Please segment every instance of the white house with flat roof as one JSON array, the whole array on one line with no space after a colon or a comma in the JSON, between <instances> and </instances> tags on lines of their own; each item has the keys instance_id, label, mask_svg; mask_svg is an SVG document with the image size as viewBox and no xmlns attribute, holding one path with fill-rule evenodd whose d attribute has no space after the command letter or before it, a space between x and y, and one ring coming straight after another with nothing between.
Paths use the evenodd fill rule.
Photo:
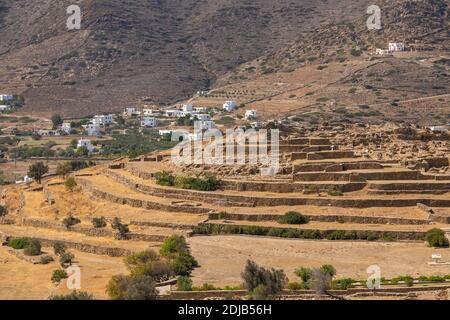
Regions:
<instances>
[{"instance_id":1,"label":"white house with flat roof","mask_svg":"<svg viewBox=\"0 0 450 320\"><path fill-rule=\"evenodd\" d=\"M403 51L405 50L405 45L402 43L397 43L393 42L388 44L388 49L390 52L394 52Z\"/></svg>"},{"instance_id":2,"label":"white house with flat roof","mask_svg":"<svg viewBox=\"0 0 450 320\"><path fill-rule=\"evenodd\" d=\"M257 111L255 110L248 110L245 112L245 116L244 116L246 120L256 119L257 117Z\"/></svg>"},{"instance_id":3,"label":"white house with flat roof","mask_svg":"<svg viewBox=\"0 0 450 320\"><path fill-rule=\"evenodd\" d=\"M146 108L148 109L143 109L143 113L142 111L143 116L149 116L160 115L160 110L150 109Z\"/></svg>"},{"instance_id":4,"label":"white house with flat roof","mask_svg":"<svg viewBox=\"0 0 450 320\"><path fill-rule=\"evenodd\" d=\"M61 125L60 130L66 134L70 134L72 128L71 127L71 123L67 122L65 122Z\"/></svg>"},{"instance_id":5,"label":"white house with flat roof","mask_svg":"<svg viewBox=\"0 0 450 320\"><path fill-rule=\"evenodd\" d=\"M184 104L183 106L182 104L182 111L187 112L191 112L195 109L193 109L193 105L188 104Z\"/></svg>"},{"instance_id":6,"label":"white house with flat roof","mask_svg":"<svg viewBox=\"0 0 450 320\"><path fill-rule=\"evenodd\" d=\"M85 146L89 153L92 153L94 150L94 146L92 144L91 140L87 139L81 139L78 141L77 148L77 149Z\"/></svg>"},{"instance_id":7,"label":"white house with flat roof","mask_svg":"<svg viewBox=\"0 0 450 320\"><path fill-rule=\"evenodd\" d=\"M141 127L156 127L157 125L157 119L153 117L143 117L141 121Z\"/></svg>"},{"instance_id":8,"label":"white house with flat roof","mask_svg":"<svg viewBox=\"0 0 450 320\"><path fill-rule=\"evenodd\" d=\"M0 94L0 101L10 101L14 99L14 96L12 95L4 94Z\"/></svg>"},{"instance_id":9,"label":"white house with flat roof","mask_svg":"<svg viewBox=\"0 0 450 320\"><path fill-rule=\"evenodd\" d=\"M206 107L195 107L194 110L199 113L204 113L208 112L208 108Z\"/></svg>"},{"instance_id":10,"label":"white house with flat roof","mask_svg":"<svg viewBox=\"0 0 450 320\"><path fill-rule=\"evenodd\" d=\"M226 101L223 105L223 109L227 111L228 112L230 112L236 109L237 105L235 101Z\"/></svg>"},{"instance_id":11,"label":"white house with flat roof","mask_svg":"<svg viewBox=\"0 0 450 320\"><path fill-rule=\"evenodd\" d=\"M92 123L85 125L85 129L87 133L87 135L92 136L100 136L101 132L100 129L100 125Z\"/></svg>"},{"instance_id":12,"label":"white house with flat roof","mask_svg":"<svg viewBox=\"0 0 450 320\"><path fill-rule=\"evenodd\" d=\"M210 115L208 114L197 114L195 115L199 121L210 121L211 119Z\"/></svg>"},{"instance_id":13,"label":"white house with flat roof","mask_svg":"<svg viewBox=\"0 0 450 320\"><path fill-rule=\"evenodd\" d=\"M181 117L183 113L183 111L176 109L170 109L165 111L165 115L169 117Z\"/></svg>"},{"instance_id":14,"label":"white house with flat roof","mask_svg":"<svg viewBox=\"0 0 450 320\"><path fill-rule=\"evenodd\" d=\"M135 108L133 107L128 107L124 109L123 115L126 116L130 117L133 116L137 116L141 114L142 113Z\"/></svg>"},{"instance_id":15,"label":"white house with flat roof","mask_svg":"<svg viewBox=\"0 0 450 320\"><path fill-rule=\"evenodd\" d=\"M207 130L215 128L216 126L215 122L210 120L206 120L208 121L199 121L200 128L203 130Z\"/></svg>"},{"instance_id":16,"label":"white house with flat roof","mask_svg":"<svg viewBox=\"0 0 450 320\"><path fill-rule=\"evenodd\" d=\"M7 105L0 105L0 112L4 112L9 111L12 109L11 106Z\"/></svg>"},{"instance_id":17,"label":"white house with flat roof","mask_svg":"<svg viewBox=\"0 0 450 320\"><path fill-rule=\"evenodd\" d=\"M114 121L114 115L110 114L106 115L95 115L92 120L91 122L100 126L104 126L112 124Z\"/></svg>"}]
</instances>

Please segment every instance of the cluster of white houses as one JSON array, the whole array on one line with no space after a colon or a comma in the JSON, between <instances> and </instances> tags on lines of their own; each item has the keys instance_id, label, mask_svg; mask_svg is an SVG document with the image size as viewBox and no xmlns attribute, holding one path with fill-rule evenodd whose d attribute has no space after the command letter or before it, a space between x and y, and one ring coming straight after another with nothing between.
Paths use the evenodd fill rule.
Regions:
<instances>
[{"instance_id":1,"label":"cluster of white houses","mask_svg":"<svg viewBox=\"0 0 450 320\"><path fill-rule=\"evenodd\" d=\"M5 94L0 94L0 112L3 112L11 110L11 105L8 103L15 99L13 95Z\"/></svg>"},{"instance_id":2,"label":"cluster of white houses","mask_svg":"<svg viewBox=\"0 0 450 320\"><path fill-rule=\"evenodd\" d=\"M393 42L388 44L388 48L386 49L377 48L375 53L377 54L375 55L386 55L394 52L398 52L405 51L405 47L404 43L401 43Z\"/></svg>"}]
</instances>

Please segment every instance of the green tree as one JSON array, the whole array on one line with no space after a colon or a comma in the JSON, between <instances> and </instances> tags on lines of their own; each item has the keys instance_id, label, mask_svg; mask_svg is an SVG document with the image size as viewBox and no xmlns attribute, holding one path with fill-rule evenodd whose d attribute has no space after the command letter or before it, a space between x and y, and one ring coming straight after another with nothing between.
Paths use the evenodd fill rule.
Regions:
<instances>
[{"instance_id":1,"label":"green tree","mask_svg":"<svg viewBox=\"0 0 450 320\"><path fill-rule=\"evenodd\" d=\"M59 114L54 114L53 116L52 114L51 120L53 125L53 129L55 129L59 126L62 125L63 121L63 119L61 115Z\"/></svg>"},{"instance_id":2,"label":"green tree","mask_svg":"<svg viewBox=\"0 0 450 320\"><path fill-rule=\"evenodd\" d=\"M87 156L89 155L89 151L86 146L83 146L79 147L76 151L76 155L79 157Z\"/></svg>"},{"instance_id":3,"label":"green tree","mask_svg":"<svg viewBox=\"0 0 450 320\"><path fill-rule=\"evenodd\" d=\"M28 170L28 176L34 179L40 184L43 176L49 171L49 167L42 162L38 162L31 165L30 166Z\"/></svg>"},{"instance_id":4,"label":"green tree","mask_svg":"<svg viewBox=\"0 0 450 320\"><path fill-rule=\"evenodd\" d=\"M177 290L180 291L192 291L192 280L187 276L179 276L177 280Z\"/></svg>"},{"instance_id":5,"label":"green tree","mask_svg":"<svg viewBox=\"0 0 450 320\"><path fill-rule=\"evenodd\" d=\"M58 269L53 271L51 279L52 283L59 284L63 279L67 279L68 277L68 275L66 271L62 269Z\"/></svg>"},{"instance_id":6,"label":"green tree","mask_svg":"<svg viewBox=\"0 0 450 320\"><path fill-rule=\"evenodd\" d=\"M66 179L65 183L64 183L66 188L70 191L72 192L77 185L77 183L74 177L72 176Z\"/></svg>"},{"instance_id":7,"label":"green tree","mask_svg":"<svg viewBox=\"0 0 450 320\"><path fill-rule=\"evenodd\" d=\"M449 242L443 230L436 228L434 228L426 232L425 239L429 245L429 246L434 247L447 247L449 246Z\"/></svg>"},{"instance_id":8,"label":"green tree","mask_svg":"<svg viewBox=\"0 0 450 320\"><path fill-rule=\"evenodd\" d=\"M241 276L244 282L244 287L249 291L251 295L256 294L254 295L258 296L253 298L262 299L271 296L279 294L286 285L287 283L287 278L283 270L271 269L266 269L257 265L255 262L248 260L244 270L241 274Z\"/></svg>"},{"instance_id":9,"label":"green tree","mask_svg":"<svg viewBox=\"0 0 450 320\"><path fill-rule=\"evenodd\" d=\"M59 175L63 177L66 177L72 170L72 166L70 162L61 162L63 163L58 163L56 170L56 173Z\"/></svg>"},{"instance_id":10,"label":"green tree","mask_svg":"<svg viewBox=\"0 0 450 320\"><path fill-rule=\"evenodd\" d=\"M53 246L54 254L58 256L62 256L66 251L67 248L65 244L59 241L58 241L53 244Z\"/></svg>"}]
</instances>

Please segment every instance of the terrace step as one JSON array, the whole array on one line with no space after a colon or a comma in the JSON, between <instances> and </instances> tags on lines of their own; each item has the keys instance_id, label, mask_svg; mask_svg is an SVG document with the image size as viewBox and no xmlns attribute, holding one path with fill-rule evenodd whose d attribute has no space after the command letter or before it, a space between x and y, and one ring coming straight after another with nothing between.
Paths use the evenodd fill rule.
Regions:
<instances>
[{"instance_id":1,"label":"terrace step","mask_svg":"<svg viewBox=\"0 0 450 320\"><path fill-rule=\"evenodd\" d=\"M68 248L72 248L81 251L100 255L117 256L126 256L133 252L141 251L150 248L158 248L161 244L157 242L153 243L145 241L123 241L102 237L94 237L66 231L59 231L34 227L13 225L0 225L0 233L9 237L28 237L35 238L41 241L44 247L51 247L56 242L63 242Z\"/></svg>"},{"instance_id":2,"label":"terrace step","mask_svg":"<svg viewBox=\"0 0 450 320\"><path fill-rule=\"evenodd\" d=\"M393 226L389 225L343 224L320 222L311 222L301 225L295 225L281 224L273 222L257 222L226 220L219 220L206 223L198 228L197 234L205 234L211 227L214 231L214 234L241 234L257 236L277 236L282 233L286 234L286 238L305 238L304 234L307 234L306 238L318 240L327 239L332 233L346 233L346 239L335 239L338 240L365 240L369 235L375 239L381 239L384 237L389 237L399 240L422 241L426 232L431 227L427 226L397 225Z\"/></svg>"},{"instance_id":3,"label":"terrace step","mask_svg":"<svg viewBox=\"0 0 450 320\"><path fill-rule=\"evenodd\" d=\"M431 221L427 219L401 218L394 217L380 216L347 215L337 214L313 214L303 213L304 216L308 217L310 221L321 222L355 223L360 224L379 224L402 225L427 225L431 223ZM223 219L241 221L276 221L285 214L280 213L278 214L262 213L235 213L221 212L219 213L215 212L208 215L210 220L218 220Z\"/></svg>"},{"instance_id":4,"label":"terrace step","mask_svg":"<svg viewBox=\"0 0 450 320\"><path fill-rule=\"evenodd\" d=\"M106 227L104 228L95 228L90 225L83 224L72 226L69 231L60 223L42 219L23 218L21 223L22 225L58 231L64 231L82 234L93 237L102 237L115 238L116 231ZM129 240L135 240L151 242L162 242L173 234L189 235L185 232L182 232L165 227L143 226L130 227Z\"/></svg>"}]
</instances>

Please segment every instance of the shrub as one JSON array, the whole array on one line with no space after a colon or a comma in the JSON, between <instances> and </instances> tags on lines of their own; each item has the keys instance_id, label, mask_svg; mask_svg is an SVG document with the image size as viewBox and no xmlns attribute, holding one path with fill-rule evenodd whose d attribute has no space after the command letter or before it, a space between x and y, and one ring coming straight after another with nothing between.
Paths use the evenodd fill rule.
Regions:
<instances>
[{"instance_id":1,"label":"shrub","mask_svg":"<svg viewBox=\"0 0 450 320\"><path fill-rule=\"evenodd\" d=\"M41 244L39 240L35 239L30 239L28 243L25 247L24 250L24 254L28 256L37 256L41 254Z\"/></svg>"},{"instance_id":2,"label":"shrub","mask_svg":"<svg viewBox=\"0 0 450 320\"><path fill-rule=\"evenodd\" d=\"M175 254L184 253L188 253L188 249L186 241L184 237L182 236L176 235L172 235L172 236L166 239L162 245L160 251L161 256L169 257L174 255Z\"/></svg>"},{"instance_id":3,"label":"shrub","mask_svg":"<svg viewBox=\"0 0 450 320\"><path fill-rule=\"evenodd\" d=\"M333 187L335 188L331 188L327 190L327 194L331 196L343 196L343 195L342 191L337 188Z\"/></svg>"},{"instance_id":4,"label":"shrub","mask_svg":"<svg viewBox=\"0 0 450 320\"><path fill-rule=\"evenodd\" d=\"M53 295L49 297L49 300L74 300L72 301L79 300L95 300L95 298L93 295L86 292L78 291L72 291L72 292L66 295Z\"/></svg>"},{"instance_id":5,"label":"shrub","mask_svg":"<svg viewBox=\"0 0 450 320\"><path fill-rule=\"evenodd\" d=\"M103 217L94 217L92 220L92 224L94 227L95 228L103 228L107 226L107 223L105 218Z\"/></svg>"},{"instance_id":6,"label":"shrub","mask_svg":"<svg viewBox=\"0 0 450 320\"><path fill-rule=\"evenodd\" d=\"M128 225L122 223L120 218L116 217L112 220L111 227L115 230L117 230L117 235L118 239L126 239L129 237L129 233L130 231Z\"/></svg>"},{"instance_id":7,"label":"shrub","mask_svg":"<svg viewBox=\"0 0 450 320\"><path fill-rule=\"evenodd\" d=\"M29 241L29 239L27 238L13 238L8 240L8 246L14 249L23 249L28 245Z\"/></svg>"},{"instance_id":8,"label":"shrub","mask_svg":"<svg viewBox=\"0 0 450 320\"><path fill-rule=\"evenodd\" d=\"M313 274L312 269L303 267L299 267L301 268L295 270L295 275L299 277L302 281L304 283L306 283L310 281L312 277Z\"/></svg>"},{"instance_id":9,"label":"shrub","mask_svg":"<svg viewBox=\"0 0 450 320\"><path fill-rule=\"evenodd\" d=\"M220 290L217 288L213 285L208 283L204 283L202 286L198 287L193 287L193 291L207 291Z\"/></svg>"},{"instance_id":10,"label":"shrub","mask_svg":"<svg viewBox=\"0 0 450 320\"><path fill-rule=\"evenodd\" d=\"M61 176L65 177L66 176L72 171L72 167L70 162L64 162L62 163L58 163L56 170L56 173Z\"/></svg>"},{"instance_id":11,"label":"shrub","mask_svg":"<svg viewBox=\"0 0 450 320\"><path fill-rule=\"evenodd\" d=\"M289 211L282 216L278 218L278 222L282 224L305 224L309 222L309 218L308 217L303 215L300 213L293 211Z\"/></svg>"},{"instance_id":12,"label":"shrub","mask_svg":"<svg viewBox=\"0 0 450 320\"><path fill-rule=\"evenodd\" d=\"M180 291L192 291L192 281L189 277L185 276L179 276L177 280L177 290Z\"/></svg>"},{"instance_id":13,"label":"shrub","mask_svg":"<svg viewBox=\"0 0 450 320\"><path fill-rule=\"evenodd\" d=\"M339 279L333 280L331 285L332 289L337 290L346 290L351 287L354 282L356 282L357 281L351 278L341 278L343 279Z\"/></svg>"},{"instance_id":14,"label":"shrub","mask_svg":"<svg viewBox=\"0 0 450 320\"><path fill-rule=\"evenodd\" d=\"M67 279L68 277L68 275L66 271L62 269L56 269L58 270L54 270L51 279L52 283L60 283L63 279Z\"/></svg>"},{"instance_id":15,"label":"shrub","mask_svg":"<svg viewBox=\"0 0 450 320\"><path fill-rule=\"evenodd\" d=\"M199 266L197 261L194 257L189 254L185 253L182 253L177 255L175 259L173 260L171 265L172 269L177 275L186 276L190 275L191 271L195 268Z\"/></svg>"},{"instance_id":16,"label":"shrub","mask_svg":"<svg viewBox=\"0 0 450 320\"><path fill-rule=\"evenodd\" d=\"M46 256L42 256L40 259L40 263L43 264L47 264L55 260L50 256L48 255L44 255Z\"/></svg>"},{"instance_id":17,"label":"shrub","mask_svg":"<svg viewBox=\"0 0 450 320\"><path fill-rule=\"evenodd\" d=\"M302 283L294 282L290 282L289 284L288 282L287 288L290 290L301 290L305 289L303 284Z\"/></svg>"},{"instance_id":18,"label":"shrub","mask_svg":"<svg viewBox=\"0 0 450 320\"><path fill-rule=\"evenodd\" d=\"M283 270L270 269L270 270L264 268L257 265L255 262L248 260L246 264L245 268L241 275L244 281L244 287L251 293L254 298L261 299L280 293L282 289L286 286L287 282L287 278Z\"/></svg>"},{"instance_id":19,"label":"shrub","mask_svg":"<svg viewBox=\"0 0 450 320\"><path fill-rule=\"evenodd\" d=\"M4 205L0 205L0 217L6 216L8 212L6 207Z\"/></svg>"},{"instance_id":20,"label":"shrub","mask_svg":"<svg viewBox=\"0 0 450 320\"><path fill-rule=\"evenodd\" d=\"M77 185L77 183L74 177L68 177L65 182L65 186L69 191L73 191L73 190Z\"/></svg>"},{"instance_id":21,"label":"shrub","mask_svg":"<svg viewBox=\"0 0 450 320\"><path fill-rule=\"evenodd\" d=\"M64 218L62 222L66 229L71 229L69 228L77 224L81 223L81 220L77 218L72 215L70 215L65 218Z\"/></svg>"},{"instance_id":22,"label":"shrub","mask_svg":"<svg viewBox=\"0 0 450 320\"><path fill-rule=\"evenodd\" d=\"M445 235L445 233L442 229L434 228L426 232L425 239L429 245L429 246L434 247L447 247L449 246L449 242Z\"/></svg>"},{"instance_id":23,"label":"shrub","mask_svg":"<svg viewBox=\"0 0 450 320\"><path fill-rule=\"evenodd\" d=\"M73 261L74 257L75 259L74 255L68 252L64 252L66 253L61 254L59 261L61 266L65 267L67 265L71 265Z\"/></svg>"},{"instance_id":24,"label":"shrub","mask_svg":"<svg viewBox=\"0 0 450 320\"><path fill-rule=\"evenodd\" d=\"M174 186L175 180L175 178L171 173L164 171L160 172L156 172L154 175L154 179L155 178L157 184L164 186Z\"/></svg>"},{"instance_id":25,"label":"shrub","mask_svg":"<svg viewBox=\"0 0 450 320\"><path fill-rule=\"evenodd\" d=\"M63 243L58 241L53 244L54 255L60 256L66 253L66 245Z\"/></svg>"},{"instance_id":26,"label":"shrub","mask_svg":"<svg viewBox=\"0 0 450 320\"><path fill-rule=\"evenodd\" d=\"M218 179L213 175L207 172L203 178L195 178L182 176L176 177L174 182L174 186L184 189L188 189L204 191L215 191L219 187L220 183Z\"/></svg>"},{"instance_id":27,"label":"shrub","mask_svg":"<svg viewBox=\"0 0 450 320\"><path fill-rule=\"evenodd\" d=\"M126 296L128 285L130 281L131 277L130 277L123 275L114 275L109 281L106 288L106 291L109 297L113 300L124 300Z\"/></svg>"},{"instance_id":28,"label":"shrub","mask_svg":"<svg viewBox=\"0 0 450 320\"><path fill-rule=\"evenodd\" d=\"M332 265L324 264L326 265L322 265L320 269L321 272L330 276L331 276L331 278L335 276L336 274L336 270Z\"/></svg>"},{"instance_id":29,"label":"shrub","mask_svg":"<svg viewBox=\"0 0 450 320\"><path fill-rule=\"evenodd\" d=\"M128 285L125 297L126 300L156 300L157 298L156 284L153 278L149 276L144 275L142 276L132 277Z\"/></svg>"}]
</instances>

